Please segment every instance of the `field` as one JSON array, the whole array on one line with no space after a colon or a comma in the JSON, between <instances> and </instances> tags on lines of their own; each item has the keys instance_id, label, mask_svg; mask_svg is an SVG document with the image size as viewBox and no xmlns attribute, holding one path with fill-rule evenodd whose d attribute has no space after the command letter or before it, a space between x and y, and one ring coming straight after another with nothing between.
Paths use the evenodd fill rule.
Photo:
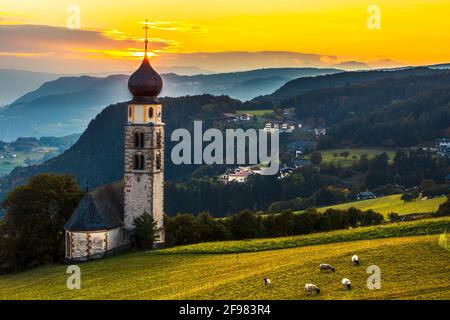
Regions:
<instances>
[{"instance_id":1,"label":"field","mask_svg":"<svg viewBox=\"0 0 450 320\"><path fill-rule=\"evenodd\" d=\"M337 165L341 165L341 166L345 167L349 166L359 159L361 155L366 154L368 157L370 159L381 153L387 153L390 161L392 161L395 155L396 150L391 149L375 148L358 148L354 149L333 149L320 151L322 158L324 162L331 162ZM349 152L349 156L346 158L340 155L341 153L346 151ZM353 159L353 155L357 157L357 159ZM336 158L334 154L338 154Z\"/></svg>"},{"instance_id":2,"label":"field","mask_svg":"<svg viewBox=\"0 0 450 320\"><path fill-rule=\"evenodd\" d=\"M273 114L273 110L267 109L263 109L259 110L242 110L236 111L236 115L249 114L255 116L256 116L256 125L259 129L260 128L264 127L265 122L269 121L270 120L266 117L268 116L272 114Z\"/></svg>"},{"instance_id":3,"label":"field","mask_svg":"<svg viewBox=\"0 0 450 320\"><path fill-rule=\"evenodd\" d=\"M367 200L351 202L327 207L318 208L319 211L324 211L330 208L337 209L346 209L353 207L363 210L371 209L382 214L386 217L390 212L395 212L401 215L415 213L429 213L436 212L440 205L447 200L445 196L424 200L418 200L410 202L405 202L400 199L402 195L392 195L388 196Z\"/></svg>"},{"instance_id":4,"label":"field","mask_svg":"<svg viewBox=\"0 0 450 320\"><path fill-rule=\"evenodd\" d=\"M81 271L81 290L67 290L66 285L66 266L60 265L47 266L16 274L0 276L0 299L272 299L450 299L450 252L440 247L437 235L419 236L355 241L303 246L280 250L273 250L234 254L219 254L181 253L170 249L155 251L126 253L100 260L79 264ZM365 269L370 265L377 265L381 270L381 290L369 290L366 285L368 276ZM321 289L321 295L312 297L303 294L303 285L308 282L316 283ZM336 273L321 273L317 266L323 262L334 264ZM352 291L344 291L339 283L344 276L351 279L354 287ZM361 266L351 266L350 257L356 253L361 260ZM273 286L265 289L261 280L267 276L272 280ZM434 220L442 227L450 223L449 218ZM411 223L405 223L406 229L414 227ZM247 245L260 240L245 241ZM198 244L203 247L207 249L210 244Z\"/></svg>"},{"instance_id":5,"label":"field","mask_svg":"<svg viewBox=\"0 0 450 320\"><path fill-rule=\"evenodd\" d=\"M28 158L32 160L39 160L43 158L46 154L45 153L35 152L14 152L17 156L16 158L0 159L0 177L9 174L15 167L22 166L27 166L24 161Z\"/></svg>"}]
</instances>

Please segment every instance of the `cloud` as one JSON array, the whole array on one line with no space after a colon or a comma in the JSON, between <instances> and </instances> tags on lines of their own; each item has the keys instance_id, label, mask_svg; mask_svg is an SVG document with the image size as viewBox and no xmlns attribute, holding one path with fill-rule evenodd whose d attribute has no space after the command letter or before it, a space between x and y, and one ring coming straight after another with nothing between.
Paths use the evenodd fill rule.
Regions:
<instances>
[{"instance_id":1,"label":"cloud","mask_svg":"<svg viewBox=\"0 0 450 320\"><path fill-rule=\"evenodd\" d=\"M128 35L118 30L71 30L66 28L42 25L0 25L0 68L14 68L35 71L44 71L68 74L91 73L107 72L111 71L130 72L138 66L140 58L143 54L143 38ZM244 51L222 52L196 52L186 53L180 52L183 45L178 41L153 37L149 39L149 54L153 57L152 64L156 67L194 67L219 72L224 72L262 68L285 67L333 67L337 66L344 69L351 69L368 66L358 61L349 61L339 56L285 51L262 51L252 52ZM194 27L172 22L161 23L157 21L152 26L174 30L194 30ZM388 64L388 61L379 61L374 64Z\"/></svg>"},{"instance_id":2,"label":"cloud","mask_svg":"<svg viewBox=\"0 0 450 320\"><path fill-rule=\"evenodd\" d=\"M194 33L206 32L207 28L203 26L192 24L176 21L153 21L149 22L144 22L142 23L148 25L151 29L155 29L169 31L185 32Z\"/></svg>"},{"instance_id":3,"label":"cloud","mask_svg":"<svg viewBox=\"0 0 450 320\"><path fill-rule=\"evenodd\" d=\"M122 33L116 30L107 31L89 30L71 30L66 28L40 25L0 25L0 43L2 43L0 51L3 55L9 54L14 55L50 53L59 58L70 58L72 55L95 52L99 58L103 51L106 56L115 56L110 54L112 52L122 52L118 57L133 59L143 51L143 43L141 39L134 37L129 37ZM151 38L149 41L149 49L158 52L173 51L173 48L180 45L176 41L157 38Z\"/></svg>"},{"instance_id":4,"label":"cloud","mask_svg":"<svg viewBox=\"0 0 450 320\"><path fill-rule=\"evenodd\" d=\"M221 71L244 70L259 68L284 67L328 67L330 64L323 61L335 61L335 57L315 54L304 53L284 51L259 51L255 52L241 51L233 52L205 52L183 53L170 53L162 55L154 61L158 64L164 65L191 66L195 66L209 70Z\"/></svg>"}]
</instances>

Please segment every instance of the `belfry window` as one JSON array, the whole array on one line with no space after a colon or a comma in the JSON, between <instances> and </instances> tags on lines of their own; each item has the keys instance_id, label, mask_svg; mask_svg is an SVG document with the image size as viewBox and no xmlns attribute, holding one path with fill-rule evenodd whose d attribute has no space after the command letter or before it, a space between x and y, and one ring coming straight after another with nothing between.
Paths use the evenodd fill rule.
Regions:
<instances>
[{"instance_id":1,"label":"belfry window","mask_svg":"<svg viewBox=\"0 0 450 320\"><path fill-rule=\"evenodd\" d=\"M150 119L153 118L153 109L151 106L148 111L148 116Z\"/></svg>"},{"instance_id":2,"label":"belfry window","mask_svg":"<svg viewBox=\"0 0 450 320\"><path fill-rule=\"evenodd\" d=\"M156 170L160 170L162 165L161 156L160 152L158 152L156 156Z\"/></svg>"},{"instance_id":3,"label":"belfry window","mask_svg":"<svg viewBox=\"0 0 450 320\"><path fill-rule=\"evenodd\" d=\"M156 137L156 142L157 148L161 148L162 144L161 141L161 131L158 131Z\"/></svg>"},{"instance_id":4,"label":"belfry window","mask_svg":"<svg viewBox=\"0 0 450 320\"><path fill-rule=\"evenodd\" d=\"M133 117L132 116L132 107L131 106L128 108L129 112L129 118Z\"/></svg>"},{"instance_id":5,"label":"belfry window","mask_svg":"<svg viewBox=\"0 0 450 320\"><path fill-rule=\"evenodd\" d=\"M135 154L134 157L134 170L144 170L144 156L141 154Z\"/></svg>"},{"instance_id":6,"label":"belfry window","mask_svg":"<svg viewBox=\"0 0 450 320\"><path fill-rule=\"evenodd\" d=\"M135 148L144 148L145 143L144 138L144 133L142 132L135 132L134 135L134 142Z\"/></svg>"}]
</instances>

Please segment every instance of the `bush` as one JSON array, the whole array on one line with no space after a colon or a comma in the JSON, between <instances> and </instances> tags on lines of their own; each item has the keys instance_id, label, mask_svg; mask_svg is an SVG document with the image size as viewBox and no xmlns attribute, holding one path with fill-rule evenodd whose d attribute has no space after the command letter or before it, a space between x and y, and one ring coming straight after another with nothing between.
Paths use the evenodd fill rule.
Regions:
<instances>
[{"instance_id":1,"label":"bush","mask_svg":"<svg viewBox=\"0 0 450 320\"><path fill-rule=\"evenodd\" d=\"M152 249L154 242L159 239L157 232L157 222L153 220L153 216L145 211L144 214L140 216L135 218L133 222L135 226L136 243L138 248L143 249Z\"/></svg>"},{"instance_id":2,"label":"bush","mask_svg":"<svg viewBox=\"0 0 450 320\"><path fill-rule=\"evenodd\" d=\"M401 220L400 219L400 217L398 213L392 212L388 214L388 216L389 220L393 222Z\"/></svg>"}]
</instances>

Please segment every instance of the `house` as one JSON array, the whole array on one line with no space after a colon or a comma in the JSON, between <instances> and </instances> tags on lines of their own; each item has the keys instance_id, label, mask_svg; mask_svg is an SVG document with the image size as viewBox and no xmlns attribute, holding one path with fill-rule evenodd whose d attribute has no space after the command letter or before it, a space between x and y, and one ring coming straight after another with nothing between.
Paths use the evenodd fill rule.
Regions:
<instances>
[{"instance_id":1,"label":"house","mask_svg":"<svg viewBox=\"0 0 450 320\"><path fill-rule=\"evenodd\" d=\"M243 114L239 116L238 119L240 121L251 121L253 118L254 117L250 114Z\"/></svg>"},{"instance_id":2,"label":"house","mask_svg":"<svg viewBox=\"0 0 450 320\"><path fill-rule=\"evenodd\" d=\"M295 129L295 124L291 122L278 122L270 123L272 122L267 122L264 128L264 132L272 133L276 132L281 133L292 133Z\"/></svg>"},{"instance_id":3,"label":"house","mask_svg":"<svg viewBox=\"0 0 450 320\"><path fill-rule=\"evenodd\" d=\"M305 154L311 151L316 149L316 143L315 141L305 140L298 140L288 144L288 151L294 153L296 157L301 157Z\"/></svg>"},{"instance_id":4,"label":"house","mask_svg":"<svg viewBox=\"0 0 450 320\"><path fill-rule=\"evenodd\" d=\"M365 192L360 192L357 194L356 195L357 200L362 200L375 199L376 197L376 196L373 192L367 191L363 191Z\"/></svg>"},{"instance_id":5,"label":"house","mask_svg":"<svg viewBox=\"0 0 450 320\"><path fill-rule=\"evenodd\" d=\"M278 178L281 179L283 179L287 177L293 173L291 172L295 169L287 166L284 166L286 167L282 167L279 171L279 175Z\"/></svg>"},{"instance_id":6,"label":"house","mask_svg":"<svg viewBox=\"0 0 450 320\"><path fill-rule=\"evenodd\" d=\"M448 138L441 138L436 140L436 145L437 153L442 156L446 157L450 157L450 139Z\"/></svg>"},{"instance_id":7,"label":"house","mask_svg":"<svg viewBox=\"0 0 450 320\"><path fill-rule=\"evenodd\" d=\"M261 169L257 169L249 166L247 167L240 167L232 169L228 169L225 173L221 178L224 183L236 182L239 183L246 183L250 175L261 174Z\"/></svg>"},{"instance_id":8,"label":"house","mask_svg":"<svg viewBox=\"0 0 450 320\"><path fill-rule=\"evenodd\" d=\"M303 167L303 166L307 166L311 165L311 161L309 159L305 159L299 158L301 159L295 159L292 161L292 165L296 168Z\"/></svg>"},{"instance_id":9,"label":"house","mask_svg":"<svg viewBox=\"0 0 450 320\"><path fill-rule=\"evenodd\" d=\"M314 132L317 137L321 136L326 135L327 129L323 128L314 128Z\"/></svg>"}]
</instances>

